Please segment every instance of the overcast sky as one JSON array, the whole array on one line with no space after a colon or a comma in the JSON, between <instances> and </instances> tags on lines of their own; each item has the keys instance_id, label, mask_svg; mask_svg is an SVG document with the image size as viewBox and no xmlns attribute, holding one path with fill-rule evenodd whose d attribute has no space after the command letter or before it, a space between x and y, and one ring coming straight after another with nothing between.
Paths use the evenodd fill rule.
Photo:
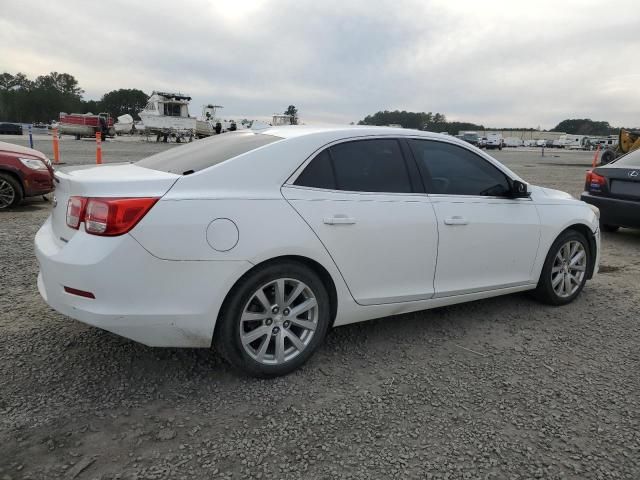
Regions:
<instances>
[{"instance_id":1,"label":"overcast sky","mask_svg":"<svg viewBox=\"0 0 640 480\"><path fill-rule=\"evenodd\" d=\"M305 123L348 123L380 110L438 111L451 120L467 120L494 127L511 126L551 128L564 118L590 118L628 126L640 126L640 6L636 0L535 1L373 0L220 0L140 1L110 0L106 2L31 0L24 2L3 1L0 19L0 71L23 72L32 77L54 71L72 73L85 91L84 99L98 99L107 91L120 88L178 91L192 95L191 114L199 114L202 104L212 102L225 106L221 114L226 118L267 118L294 103Z\"/></svg>"}]
</instances>

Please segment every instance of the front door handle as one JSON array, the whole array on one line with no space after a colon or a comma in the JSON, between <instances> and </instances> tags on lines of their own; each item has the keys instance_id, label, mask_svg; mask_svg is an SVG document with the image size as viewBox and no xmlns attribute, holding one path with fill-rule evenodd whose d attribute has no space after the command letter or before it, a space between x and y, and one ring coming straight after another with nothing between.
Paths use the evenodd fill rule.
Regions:
<instances>
[{"instance_id":1,"label":"front door handle","mask_svg":"<svg viewBox=\"0 0 640 480\"><path fill-rule=\"evenodd\" d=\"M469 221L465 218L461 216L453 216L444 219L444 223L447 225L468 225Z\"/></svg>"},{"instance_id":2,"label":"front door handle","mask_svg":"<svg viewBox=\"0 0 640 480\"><path fill-rule=\"evenodd\" d=\"M330 225L338 225L340 224L345 225L356 224L355 218L342 215L335 215L331 217L325 217L323 220L324 223Z\"/></svg>"}]
</instances>

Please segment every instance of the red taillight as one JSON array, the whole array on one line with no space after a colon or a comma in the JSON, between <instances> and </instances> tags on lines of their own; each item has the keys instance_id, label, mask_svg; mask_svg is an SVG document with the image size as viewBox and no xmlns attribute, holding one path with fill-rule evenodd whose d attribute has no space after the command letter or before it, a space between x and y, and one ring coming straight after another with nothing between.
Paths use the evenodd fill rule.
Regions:
<instances>
[{"instance_id":1,"label":"red taillight","mask_svg":"<svg viewBox=\"0 0 640 480\"><path fill-rule=\"evenodd\" d=\"M87 198L77 196L73 196L69 198L67 206L66 218L66 222L68 226L74 229L78 229L80 224L83 220L83 216Z\"/></svg>"},{"instance_id":2,"label":"red taillight","mask_svg":"<svg viewBox=\"0 0 640 480\"><path fill-rule=\"evenodd\" d=\"M586 181L585 186L587 190L594 189L600 190L599 189L607 184L607 178L596 173L591 170L588 170L586 176Z\"/></svg>"},{"instance_id":3,"label":"red taillight","mask_svg":"<svg viewBox=\"0 0 640 480\"><path fill-rule=\"evenodd\" d=\"M128 232L138 223L157 201L159 198L93 198L71 197L67 210L67 224L71 227L77 229L80 223L84 221L86 233L103 236L117 236ZM77 216L77 227L70 223L70 209L75 215L78 204L77 198L82 200L80 212ZM71 220L75 221L76 217L71 215Z\"/></svg>"},{"instance_id":4,"label":"red taillight","mask_svg":"<svg viewBox=\"0 0 640 480\"><path fill-rule=\"evenodd\" d=\"M596 183L600 185L605 185L606 183L606 178L590 170L588 171L587 172L587 178L586 176L587 183Z\"/></svg>"}]
</instances>

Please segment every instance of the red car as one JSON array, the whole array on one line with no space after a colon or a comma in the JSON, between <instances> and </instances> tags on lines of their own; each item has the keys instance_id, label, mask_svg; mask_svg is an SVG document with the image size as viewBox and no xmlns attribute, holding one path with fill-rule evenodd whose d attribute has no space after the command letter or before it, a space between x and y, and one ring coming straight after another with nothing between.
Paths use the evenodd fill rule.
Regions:
<instances>
[{"instance_id":1,"label":"red car","mask_svg":"<svg viewBox=\"0 0 640 480\"><path fill-rule=\"evenodd\" d=\"M53 170L50 160L42 153L33 149L5 142L0 142L0 210L10 208L19 204L23 198L47 194L54 190Z\"/></svg>"}]
</instances>

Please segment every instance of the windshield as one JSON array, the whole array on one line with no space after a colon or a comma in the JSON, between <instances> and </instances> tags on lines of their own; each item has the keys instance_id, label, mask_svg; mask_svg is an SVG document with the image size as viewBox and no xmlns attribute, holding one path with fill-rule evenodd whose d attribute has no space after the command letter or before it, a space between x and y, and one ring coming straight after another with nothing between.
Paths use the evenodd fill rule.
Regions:
<instances>
[{"instance_id":1,"label":"windshield","mask_svg":"<svg viewBox=\"0 0 640 480\"><path fill-rule=\"evenodd\" d=\"M187 174L195 172L223 162L237 156L282 139L280 137L264 134L258 134L251 132L236 132L219 134L204 140L199 140L188 145L171 149L135 162L138 166L170 173Z\"/></svg>"},{"instance_id":2,"label":"windshield","mask_svg":"<svg viewBox=\"0 0 640 480\"><path fill-rule=\"evenodd\" d=\"M637 149L619 158L615 163L615 165L620 166L640 168L640 149Z\"/></svg>"}]
</instances>

